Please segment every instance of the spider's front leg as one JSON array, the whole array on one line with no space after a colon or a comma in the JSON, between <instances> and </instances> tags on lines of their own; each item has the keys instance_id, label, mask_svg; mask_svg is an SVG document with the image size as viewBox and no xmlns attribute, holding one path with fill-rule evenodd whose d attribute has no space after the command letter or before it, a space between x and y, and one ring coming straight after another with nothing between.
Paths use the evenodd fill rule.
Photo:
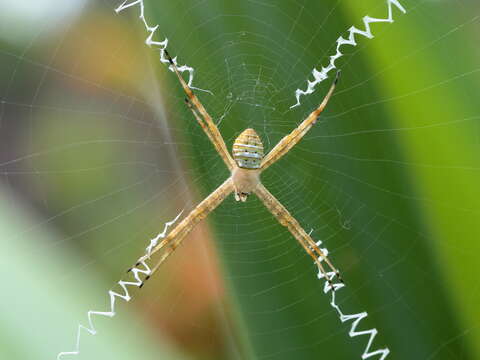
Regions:
<instances>
[{"instance_id":1,"label":"spider's front leg","mask_svg":"<svg viewBox=\"0 0 480 360\"><path fill-rule=\"evenodd\" d=\"M166 50L164 51L170 64L171 69L174 71L184 90L186 95L187 95L186 102L189 107L202 128L227 166L231 172L235 166L235 163L228 151L224 140L220 132L203 105L198 98L193 92L192 90L182 77L175 63Z\"/></svg>"},{"instance_id":2,"label":"spider's front leg","mask_svg":"<svg viewBox=\"0 0 480 360\"><path fill-rule=\"evenodd\" d=\"M328 103L334 91L340 76L340 69L336 75L334 81L322 102L301 124L288 135L286 136L266 155L261 164L261 169L264 170L277 161L291 150L303 137L311 128L315 124L317 119L323 111Z\"/></svg>"}]
</instances>

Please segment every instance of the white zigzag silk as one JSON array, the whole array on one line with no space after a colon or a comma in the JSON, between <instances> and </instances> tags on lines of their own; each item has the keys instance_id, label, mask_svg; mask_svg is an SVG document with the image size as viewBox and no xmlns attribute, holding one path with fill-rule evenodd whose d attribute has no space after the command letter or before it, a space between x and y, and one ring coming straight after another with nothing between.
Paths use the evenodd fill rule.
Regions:
<instances>
[{"instance_id":1,"label":"white zigzag silk","mask_svg":"<svg viewBox=\"0 0 480 360\"><path fill-rule=\"evenodd\" d=\"M131 296L127 287L131 286L140 287L144 281L141 278L142 274L147 276L151 274L151 270L147 263L141 259L149 258L152 250L157 244L159 239L164 238L170 226L171 226L176 222L183 212L182 210L172 221L166 223L162 232L152 239L151 240L149 245L146 249L145 255L140 258L137 265L131 269L135 281L119 281L118 285L123 289L123 293L118 293L111 290L108 292L110 299L110 311L95 311L91 310L87 312L88 326L80 324L78 326L75 350L64 352L60 352L57 356L57 360L59 360L63 357L69 355L80 355L80 343L82 330L87 332L91 335L95 335L97 332L93 322L93 316L103 316L111 318L115 316L116 312L115 311L116 299L119 298L127 302L131 301Z\"/></svg>"},{"instance_id":2,"label":"white zigzag silk","mask_svg":"<svg viewBox=\"0 0 480 360\"><path fill-rule=\"evenodd\" d=\"M364 335L369 335L369 339L361 358L364 360L376 355L380 355L379 360L383 360L388 356L390 352L389 348L386 348L372 351L371 348L373 342L378 332L376 328L357 331L357 328L362 319L366 318L368 315L367 311L355 314L344 314L336 302L336 292L346 285L343 283L332 283L336 278L336 272L328 272L324 285L324 293L326 294L331 291L331 300L330 304L337 312L342 323L353 320L348 336L353 337ZM317 275L319 279L325 278L325 276L320 270ZM326 257L328 254L328 250L324 248L322 250ZM317 246L321 245L323 241L318 241ZM323 261L323 256L318 260Z\"/></svg>"},{"instance_id":3,"label":"white zigzag silk","mask_svg":"<svg viewBox=\"0 0 480 360\"><path fill-rule=\"evenodd\" d=\"M356 46L357 44L355 37L356 33L372 40L374 36L371 31L370 24L373 23L383 22L394 23L392 6L394 6L399 9L402 13L406 13L405 8L396 0L387 0L388 14L387 18L383 19L379 18L375 18L368 16L363 17L363 22L365 26L365 30L361 30L353 26L348 30L349 34L348 40L341 36L337 40L336 53L330 57L330 61L327 67L322 67L321 72L314 68L312 74L314 78L314 81L307 80L307 88L304 90L298 89L295 91L296 103L289 108L293 108L300 105L300 97L314 92L317 85L328 78L328 74L331 70L336 69L335 61L344 55L340 49L343 45L347 45Z\"/></svg>"},{"instance_id":4,"label":"white zigzag silk","mask_svg":"<svg viewBox=\"0 0 480 360\"><path fill-rule=\"evenodd\" d=\"M135 281L119 281L118 284L123 289L123 293L119 293L109 290L110 304L110 311L95 311L91 310L87 312L88 326L80 324L78 326L75 350L66 352L60 352L57 356L57 360L60 360L63 356L80 354L80 342L82 330L86 331L91 335L95 335L97 331L93 323L92 317L95 315L109 317L114 317L116 313L115 311L116 297L128 302L132 299L126 286L133 286L140 287L143 282L140 276L145 275L147 276L151 274L151 270L147 263L142 259L149 258L153 249L158 243L158 241L166 236L168 230L179 218L183 212L182 210L172 221L166 223L162 232L152 239L146 249L145 255L140 258L138 264L131 269ZM342 283L336 283L330 284L336 277L336 273L330 272L326 274L329 280L325 279L324 288L324 293L331 291L332 296L330 304L337 312L342 322L353 320L349 334L351 338L362 335L369 335L369 339L366 347L362 355L362 359L367 359L376 355L381 355L379 360L384 360L390 352L388 348L372 351L370 349L374 339L378 332L375 328L361 331L357 331L357 327L363 318L367 317L367 312L345 315L336 303L335 293L346 285ZM321 251L328 257L328 250L324 247ZM319 270L318 277L320 279L326 277ZM316 246L321 246L322 242L318 241ZM324 261L323 256L318 260Z\"/></svg>"},{"instance_id":5,"label":"white zigzag silk","mask_svg":"<svg viewBox=\"0 0 480 360\"><path fill-rule=\"evenodd\" d=\"M60 352L57 356L57 360L68 355L80 355L80 344L82 329L91 335L95 335L97 331L93 323L93 316L114 317L117 297L127 302L132 300L127 287L132 286L140 287L143 282L140 275L151 275L151 270L147 263L141 259L149 258L153 249L158 243L159 239L164 238L169 227L175 223L181 215L183 210L175 219L165 224L164 231L151 240L144 256L139 259L139 264L131 269L135 281L119 281L118 285L123 289L123 293L118 293L111 290L108 292L110 299L110 311L87 311L88 327L79 323L77 334L75 350L66 352ZM330 64L319 71L313 68L314 81L308 81L306 90L296 89L296 95L297 103L291 107L300 106L300 97L314 92L315 86L327 78L327 73L336 68L335 61L343 55L339 49L343 44L356 46L355 34L359 34L369 38L373 38L370 27L370 23L381 22L393 23L392 5L396 6L402 13L407 12L397 0L387 0L388 14L387 19L379 19L366 16L362 19L366 27L364 31L358 29L353 26L349 29L349 39L341 37L337 40L336 54L330 57ZM368 316L367 312L347 315L342 312L336 301L336 291L344 287L344 283L336 283L330 284L336 277L335 272L328 272L324 285L324 293L331 291L331 305L337 312L342 323L353 320L348 336L353 337L364 335L369 335L368 343L362 355L362 359L367 359L376 355L380 355L379 360L384 360L390 353L390 349L370 350L372 344L378 332L376 328L360 331L356 330L362 319ZM159 25L149 26L144 15L144 5L143 0L127 0L114 10L118 13L137 4L140 8L140 18L149 34L145 42L149 46L157 46L160 51L160 61L169 66L170 71L175 71L165 56L165 50L168 44L168 38L161 42L154 41L153 37ZM188 83L190 88L193 80L194 69L186 65L178 66L176 56L173 60L179 71L189 73ZM325 277L320 271L318 275L319 280ZM322 249L326 257L328 249ZM321 246L321 240L316 245ZM323 257L318 260L323 261Z\"/></svg>"},{"instance_id":6,"label":"white zigzag silk","mask_svg":"<svg viewBox=\"0 0 480 360\"><path fill-rule=\"evenodd\" d=\"M167 65L170 71L174 72L174 69L171 65L169 61L165 56L165 51L167 47L168 43L168 38L160 42L153 40L155 33L160 25L150 26L146 20L145 15L145 11L144 0L126 0L119 6L114 10L118 13L128 8L138 5L140 8L140 13L139 17L142 21L144 25L146 30L149 34L145 41L146 45L150 47L154 46L159 48L160 54L160 62ZM190 88L211 93L211 91L206 90L194 87L192 84L194 76L194 70L192 67L185 65L178 65L177 60L177 56L172 59L180 73L187 72L189 73L189 78L187 82Z\"/></svg>"},{"instance_id":7,"label":"white zigzag silk","mask_svg":"<svg viewBox=\"0 0 480 360\"><path fill-rule=\"evenodd\" d=\"M127 288L129 286L134 286L138 287L142 284L141 275L150 275L151 271L148 265L143 259L148 259L153 249L158 243L160 239L164 238L169 227L178 220L183 210L175 219L165 224L164 231L151 240L149 245L146 249L146 253L138 261L139 265L131 269L135 281L119 281L118 284L123 289L123 293L117 293L111 290L109 291L110 301L110 311L101 312L99 311L88 311L87 315L88 321L88 326L79 324L77 334L75 350L67 352L60 352L57 356L57 360L60 360L63 356L72 355L78 355L80 352L80 342L82 330L86 331L91 335L95 335L97 331L94 326L92 318L94 315L98 316L115 317L115 311L116 297L128 302L132 299ZM146 20L145 15L145 9L143 0L126 0L114 10L118 13L128 8L135 6L140 6L140 13L139 17L142 21L146 29L149 34L145 41L148 46L153 46L158 47L160 54L160 62L168 65L170 71L174 72L174 68L170 64L169 60L165 57L165 53L168 43L168 38L160 42L153 40L154 34L160 25L150 26ZM192 83L194 75L194 69L186 65L178 65L176 57L172 59L180 73L189 72L188 85L194 89L205 91L205 90L193 87Z\"/></svg>"}]
</instances>

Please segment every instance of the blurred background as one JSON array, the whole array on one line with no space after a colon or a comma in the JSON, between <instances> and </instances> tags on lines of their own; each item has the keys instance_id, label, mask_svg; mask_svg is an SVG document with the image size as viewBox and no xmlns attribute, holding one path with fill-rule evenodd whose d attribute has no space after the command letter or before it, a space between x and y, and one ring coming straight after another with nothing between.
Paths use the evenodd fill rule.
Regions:
<instances>
[{"instance_id":1,"label":"blurred background","mask_svg":"<svg viewBox=\"0 0 480 360\"><path fill-rule=\"evenodd\" d=\"M55 359L58 352L74 350L78 323L88 325L86 311L109 309L108 291L121 279L129 279L125 271L141 255L148 244L181 210L188 211L230 175L183 102L184 96L174 75L158 60L158 51L144 45L147 34L139 17L138 4L116 15L117 0L1 0L0 5L0 266L3 275L0 326L0 356L5 359ZM480 359L479 179L480 4L476 1L430 0L401 0L408 14L394 10L395 23L372 24L373 39L357 36L358 47L345 46L337 65L344 73L335 94L319 122L295 149L263 175L263 181L315 239L323 241L348 285L336 297L345 313L369 312L359 329L378 328L372 350L389 346L392 359ZM351 323L340 322L308 256L252 195L246 203L238 204L230 197L188 236L184 243L142 290L133 289L130 303L118 301L116 318L94 317L97 336L82 333L81 355L64 358L103 359L359 359L367 343L367 337L348 338ZM363 29L362 16L387 17L386 0L294 1L144 0L148 24L159 24L156 40L169 39L168 52L195 69L194 86L208 90L196 92L220 128L229 148L242 129L253 126L269 150L320 102L331 82L325 81L295 109L295 89L305 87L313 69L326 65L335 51L336 39L354 25Z\"/></svg>"}]
</instances>

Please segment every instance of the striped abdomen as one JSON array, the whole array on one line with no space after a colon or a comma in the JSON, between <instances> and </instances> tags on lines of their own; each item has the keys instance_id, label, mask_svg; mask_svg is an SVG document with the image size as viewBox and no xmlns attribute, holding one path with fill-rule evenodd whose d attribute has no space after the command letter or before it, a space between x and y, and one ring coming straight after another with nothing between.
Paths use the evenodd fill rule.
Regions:
<instances>
[{"instance_id":1,"label":"striped abdomen","mask_svg":"<svg viewBox=\"0 0 480 360\"><path fill-rule=\"evenodd\" d=\"M249 128L242 132L237 138L234 143L233 148L233 157L237 164L240 168L251 169L256 169L260 168L261 161L264 156L264 152L263 145L258 135L254 130Z\"/></svg>"}]
</instances>

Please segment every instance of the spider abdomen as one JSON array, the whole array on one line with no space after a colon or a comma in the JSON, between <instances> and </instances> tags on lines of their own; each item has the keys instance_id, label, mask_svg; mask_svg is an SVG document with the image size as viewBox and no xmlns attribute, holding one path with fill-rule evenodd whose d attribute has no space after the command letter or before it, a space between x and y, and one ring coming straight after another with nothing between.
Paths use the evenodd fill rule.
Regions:
<instances>
[{"instance_id":1,"label":"spider abdomen","mask_svg":"<svg viewBox=\"0 0 480 360\"><path fill-rule=\"evenodd\" d=\"M240 168L251 169L259 169L262 160L264 156L264 152L263 145L260 138L254 130L250 128L245 130L238 136L233 145L233 157L237 164Z\"/></svg>"}]
</instances>

